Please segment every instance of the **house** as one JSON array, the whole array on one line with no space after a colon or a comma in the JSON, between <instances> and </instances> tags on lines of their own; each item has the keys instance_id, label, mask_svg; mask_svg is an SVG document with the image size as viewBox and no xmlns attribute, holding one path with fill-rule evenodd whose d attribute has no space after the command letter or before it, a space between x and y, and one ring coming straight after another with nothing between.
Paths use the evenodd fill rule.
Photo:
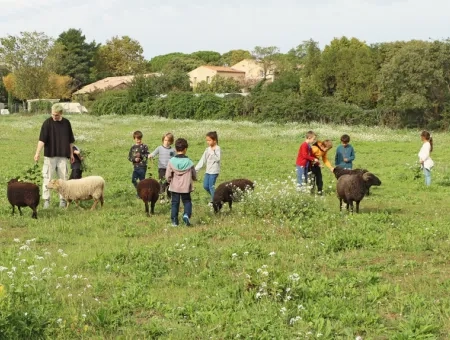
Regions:
<instances>
[{"instance_id":1,"label":"house","mask_svg":"<svg viewBox=\"0 0 450 340\"><path fill-rule=\"evenodd\" d=\"M232 78L236 80L242 82L245 78L245 72L228 67L204 65L199 67L188 73L190 80L191 86L195 88L200 82L205 81L209 84L214 76L218 76L226 78Z\"/></svg>"},{"instance_id":2,"label":"house","mask_svg":"<svg viewBox=\"0 0 450 340\"><path fill-rule=\"evenodd\" d=\"M245 59L232 66L232 68L241 71L245 72L245 80L249 82L256 82L261 80L265 78L269 81L273 81L274 79L275 67L272 65L269 66L267 70L264 70L264 66L262 62L254 59Z\"/></svg>"},{"instance_id":3,"label":"house","mask_svg":"<svg viewBox=\"0 0 450 340\"><path fill-rule=\"evenodd\" d=\"M132 81L134 79L134 75L127 75L129 76L124 76L108 77L85 86L73 93L74 96L83 95L99 91L114 90L126 89ZM159 76L159 73L150 73L143 76Z\"/></svg>"}]
</instances>

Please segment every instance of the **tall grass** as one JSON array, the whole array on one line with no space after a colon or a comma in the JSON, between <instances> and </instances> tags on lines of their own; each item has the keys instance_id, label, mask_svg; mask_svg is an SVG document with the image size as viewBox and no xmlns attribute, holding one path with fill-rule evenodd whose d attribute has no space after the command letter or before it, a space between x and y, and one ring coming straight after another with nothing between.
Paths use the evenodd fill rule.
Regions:
<instances>
[{"instance_id":1,"label":"tall grass","mask_svg":"<svg viewBox=\"0 0 450 340\"><path fill-rule=\"evenodd\" d=\"M446 165L450 152L446 146L450 140L444 133L432 134L435 141L433 183L429 189L425 187L415 165L420 144L419 131L359 127L291 124L286 125L179 120L137 116L95 116L69 115L79 147L89 150L89 174L103 176L106 181L105 206L93 212L72 206L67 210L58 209L57 194L52 194L52 207L47 210L38 209L38 221L30 219L31 211L25 207L23 216L13 215L5 194L0 199L0 339L49 338L55 339L94 338L246 339L251 338L349 339L359 337L366 339L445 339L450 330L448 292L449 227L448 190L450 174ZM169 223L170 204L157 204L155 216L146 218L142 201L136 199L131 180L131 166L126 158L132 142L132 132L138 129L144 132L144 141L152 149L159 145L163 134L170 131L189 140L188 155L197 162L206 146L204 134L217 129L223 154L222 171L217 182L244 177L256 181L256 189L230 211L226 205L218 216L207 206L208 198L200 182L195 184L193 228L172 228ZM367 168L381 178L382 186L374 188L361 204L361 214L340 213L334 191L335 181L331 173L324 167L325 196L317 196L296 191L294 165L298 147L308 129L316 130L321 138L332 138L337 145L341 133L349 133L356 151L355 166ZM0 118L0 174L6 192L6 182L33 166L33 157L41 124L45 116L12 116ZM149 164L149 172L156 176L157 162ZM86 209L93 203L83 202Z\"/></svg>"}]
</instances>

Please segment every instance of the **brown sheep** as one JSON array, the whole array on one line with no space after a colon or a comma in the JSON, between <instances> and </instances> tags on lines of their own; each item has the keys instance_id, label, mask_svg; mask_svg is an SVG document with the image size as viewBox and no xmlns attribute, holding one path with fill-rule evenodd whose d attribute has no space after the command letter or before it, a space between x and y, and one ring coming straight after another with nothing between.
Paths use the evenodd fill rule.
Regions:
<instances>
[{"instance_id":1,"label":"brown sheep","mask_svg":"<svg viewBox=\"0 0 450 340\"><path fill-rule=\"evenodd\" d=\"M17 206L19 211L20 215L22 215L21 207L29 207L33 210L32 217L33 218L37 219L37 207L39 204L40 199L39 188L36 184L27 182L19 182L18 179L11 179L8 183L7 190L7 194L8 200L12 206L12 216L15 212L15 206Z\"/></svg>"},{"instance_id":2,"label":"brown sheep","mask_svg":"<svg viewBox=\"0 0 450 340\"><path fill-rule=\"evenodd\" d=\"M369 172L364 173L348 174L340 176L337 183L337 195L339 199L340 205L340 210L342 210L342 202L343 200L346 204L347 211L350 205L352 214L353 212L353 202L356 202L356 212L359 213L359 204L366 194L368 186L374 185L378 186L381 185L381 181L373 174Z\"/></svg>"},{"instance_id":3,"label":"brown sheep","mask_svg":"<svg viewBox=\"0 0 450 340\"><path fill-rule=\"evenodd\" d=\"M222 209L223 203L228 202L230 210L232 209L232 202L236 202L239 201L245 191L254 189L254 183L247 179L233 179L233 180L221 183L215 191L213 199L213 204L214 212L217 213Z\"/></svg>"},{"instance_id":4,"label":"brown sheep","mask_svg":"<svg viewBox=\"0 0 450 340\"><path fill-rule=\"evenodd\" d=\"M152 178L148 178L139 182L137 186L137 193L139 197L144 201L145 205L145 211L148 217L150 216L149 211L149 207L148 202L151 202L151 214L154 214L154 208L157 201L159 197L161 188L160 183L156 180Z\"/></svg>"},{"instance_id":5,"label":"brown sheep","mask_svg":"<svg viewBox=\"0 0 450 340\"><path fill-rule=\"evenodd\" d=\"M333 170L333 174L334 174L337 180L343 175L346 174L358 174L358 173L362 174L368 172L368 170L364 169L347 169L340 166L336 166ZM366 195L369 196L370 194L370 186L371 186L370 184L367 188L367 190Z\"/></svg>"}]
</instances>

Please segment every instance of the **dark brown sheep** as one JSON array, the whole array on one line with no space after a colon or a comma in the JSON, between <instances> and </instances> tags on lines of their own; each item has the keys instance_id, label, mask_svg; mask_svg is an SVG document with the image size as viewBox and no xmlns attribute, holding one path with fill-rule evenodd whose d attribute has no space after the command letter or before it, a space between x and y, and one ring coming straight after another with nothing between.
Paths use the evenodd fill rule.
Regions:
<instances>
[{"instance_id":1,"label":"dark brown sheep","mask_svg":"<svg viewBox=\"0 0 450 340\"><path fill-rule=\"evenodd\" d=\"M337 180L343 175L346 174L362 174L368 172L368 170L364 169L348 169L338 166L336 166L333 170L333 172ZM370 186L371 186L370 184L367 188L367 190L366 195L369 196L370 194Z\"/></svg>"},{"instance_id":2,"label":"dark brown sheep","mask_svg":"<svg viewBox=\"0 0 450 340\"><path fill-rule=\"evenodd\" d=\"M221 183L215 191L213 199L213 204L214 212L217 213L222 209L223 203L228 202L230 210L232 209L232 202L236 202L240 200L244 192L250 190L254 190L254 183L247 179L233 179L233 180Z\"/></svg>"},{"instance_id":3,"label":"dark brown sheep","mask_svg":"<svg viewBox=\"0 0 450 340\"><path fill-rule=\"evenodd\" d=\"M343 200L346 204L347 211L350 205L352 214L353 212L353 202L356 202L356 212L359 213L359 206L360 202L366 194L367 188L373 185L377 186L381 185L381 181L373 174L369 172L364 173L346 174L339 177L337 184L337 195L339 199L340 205L340 210L342 210L342 202Z\"/></svg>"},{"instance_id":4,"label":"dark brown sheep","mask_svg":"<svg viewBox=\"0 0 450 340\"><path fill-rule=\"evenodd\" d=\"M137 186L137 193L139 197L144 201L145 205L145 211L148 217L150 216L149 211L149 207L148 203L151 202L151 214L154 214L154 208L160 194L160 183L156 180L152 178L148 178L139 182Z\"/></svg>"},{"instance_id":5,"label":"dark brown sheep","mask_svg":"<svg viewBox=\"0 0 450 340\"><path fill-rule=\"evenodd\" d=\"M40 197L39 188L36 184L27 182L19 182L18 179L11 179L8 183L7 190L7 194L8 200L12 206L12 216L15 212L15 206L17 206L19 211L20 215L22 215L21 207L29 207L33 210L32 217L33 218L37 219L37 206L39 205Z\"/></svg>"}]
</instances>

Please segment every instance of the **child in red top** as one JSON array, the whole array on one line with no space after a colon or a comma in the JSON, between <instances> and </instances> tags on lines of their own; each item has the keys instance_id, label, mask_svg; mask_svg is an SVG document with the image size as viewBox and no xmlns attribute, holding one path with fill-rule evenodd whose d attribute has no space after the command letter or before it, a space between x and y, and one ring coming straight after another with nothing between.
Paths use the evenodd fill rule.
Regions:
<instances>
[{"instance_id":1,"label":"child in red top","mask_svg":"<svg viewBox=\"0 0 450 340\"><path fill-rule=\"evenodd\" d=\"M317 158L313 156L312 151L311 145L315 142L316 134L312 131L308 131L306 134L306 138L304 142L300 146L297 157L296 164L297 182L299 186L307 183L307 177L310 166L311 165L320 161Z\"/></svg>"}]
</instances>

